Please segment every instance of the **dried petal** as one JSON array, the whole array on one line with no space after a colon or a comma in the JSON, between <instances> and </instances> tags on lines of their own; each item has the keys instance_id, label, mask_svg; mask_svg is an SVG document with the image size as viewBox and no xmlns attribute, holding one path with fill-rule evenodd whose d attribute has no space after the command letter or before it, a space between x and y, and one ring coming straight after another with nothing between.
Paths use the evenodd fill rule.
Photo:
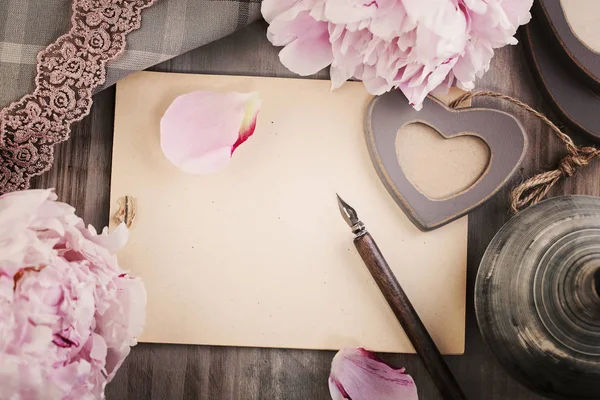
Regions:
<instances>
[{"instance_id":1,"label":"dried petal","mask_svg":"<svg viewBox=\"0 0 600 400\"><path fill-rule=\"evenodd\" d=\"M197 174L204 174L216 171L228 163L234 150L254 133L257 117L261 103L258 93L249 93L245 94L232 92L226 93L203 91L196 91L177 97L167 109L160 123L162 150L168 160L185 172Z\"/></svg>"},{"instance_id":2,"label":"dried petal","mask_svg":"<svg viewBox=\"0 0 600 400\"><path fill-rule=\"evenodd\" d=\"M375 357L375 355L362 348L344 348L337 353L332 362L329 384L330 392L333 400L349 399L354 400L418 400L416 387L411 376L404 373L404 368L394 369Z\"/></svg>"}]
</instances>

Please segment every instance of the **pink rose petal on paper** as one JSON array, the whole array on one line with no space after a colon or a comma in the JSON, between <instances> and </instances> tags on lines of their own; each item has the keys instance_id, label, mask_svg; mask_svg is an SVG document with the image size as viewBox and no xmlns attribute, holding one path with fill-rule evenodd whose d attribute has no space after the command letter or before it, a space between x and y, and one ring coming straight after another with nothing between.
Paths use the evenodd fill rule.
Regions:
<instances>
[{"instance_id":1,"label":"pink rose petal on paper","mask_svg":"<svg viewBox=\"0 0 600 400\"><path fill-rule=\"evenodd\" d=\"M374 354L367 351L362 348L344 348L337 353L332 362L329 384L330 392L333 400L342 400L346 399L357 400L418 400L417 390L412 377L404 372L404 368L394 369L376 358Z\"/></svg>"},{"instance_id":2,"label":"pink rose petal on paper","mask_svg":"<svg viewBox=\"0 0 600 400\"><path fill-rule=\"evenodd\" d=\"M197 91L182 95L176 98L168 108L161 120L160 126L162 151L168 160L185 172L196 174L207 174L218 170L228 163L234 151L254 133L257 117L261 102L258 93L241 93L231 92L225 93L205 91Z\"/></svg>"}]
</instances>

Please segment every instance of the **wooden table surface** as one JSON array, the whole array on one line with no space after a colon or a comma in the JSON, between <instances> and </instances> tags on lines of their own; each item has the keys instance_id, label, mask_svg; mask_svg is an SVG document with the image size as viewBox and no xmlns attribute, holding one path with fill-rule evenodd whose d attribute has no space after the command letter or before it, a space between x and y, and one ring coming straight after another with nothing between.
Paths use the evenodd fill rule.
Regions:
<instances>
[{"instance_id":1,"label":"wooden table surface","mask_svg":"<svg viewBox=\"0 0 600 400\"><path fill-rule=\"evenodd\" d=\"M330 399L327 382L333 352L293 350L150 344L139 344L132 351L114 380L107 388L107 400L142 399L146 400L183 399L221 400L250 399L321 400ZM482 341L475 319L473 303L473 287L479 262L486 247L496 232L510 217L507 206L509 190L515 183L543 168L554 167L564 153L562 146L539 121L510 105L494 100L476 99L475 105L487 105L513 113L525 125L531 145L521 169L505 189L469 216L467 309L466 324L466 350L463 356L447 356L448 363L471 400L542 399L517 383L504 372ZM100 228L108 223L109 196L115 91L113 86L96 95L91 115L75 126L70 140L57 147L56 161L51 171L34 181L32 187L55 187L60 199L73 205L86 222ZM278 62L278 49L272 47L265 37L266 27L265 22L258 22L229 37L156 66L152 70L194 73L212 73L296 77ZM490 70L478 84L478 89L491 89L519 98L554 118L536 87L527 65L521 46L509 46L497 51ZM397 354L382 357L397 366L404 366L416 381L420 400L442 399L417 356ZM571 193L599 195L600 189L595 177L600 169L600 163L594 163L567 182L562 182L551 192L552 196ZM326 70L313 77L323 79L329 77Z\"/></svg>"}]
</instances>

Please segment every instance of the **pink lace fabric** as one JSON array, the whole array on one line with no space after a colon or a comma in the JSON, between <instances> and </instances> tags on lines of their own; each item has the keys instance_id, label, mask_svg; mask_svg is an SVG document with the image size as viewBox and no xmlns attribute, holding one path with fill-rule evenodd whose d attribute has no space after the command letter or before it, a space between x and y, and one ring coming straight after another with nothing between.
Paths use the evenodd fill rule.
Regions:
<instances>
[{"instance_id":1,"label":"pink lace fabric","mask_svg":"<svg viewBox=\"0 0 600 400\"><path fill-rule=\"evenodd\" d=\"M106 63L118 56L125 48L127 34L141 27L141 10L152 5L157 0L73 0L73 12L70 30L38 54L37 61L36 88L33 93L27 95L0 111L0 194L28 188L31 177L44 173L52 167L54 145L68 139L72 122L80 120L89 114L92 103L92 90L105 82Z\"/></svg>"}]
</instances>

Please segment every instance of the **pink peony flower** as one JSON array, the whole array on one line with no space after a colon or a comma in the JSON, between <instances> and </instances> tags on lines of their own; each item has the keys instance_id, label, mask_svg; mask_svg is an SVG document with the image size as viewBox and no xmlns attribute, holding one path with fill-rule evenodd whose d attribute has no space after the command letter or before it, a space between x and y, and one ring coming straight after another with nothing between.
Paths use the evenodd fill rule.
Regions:
<instances>
[{"instance_id":1,"label":"pink peony flower","mask_svg":"<svg viewBox=\"0 0 600 400\"><path fill-rule=\"evenodd\" d=\"M205 91L196 91L178 96L167 109L160 122L161 146L165 157L184 172L196 174L206 174L214 172L224 167L229 161L234 151L254 133L261 104L259 93L241 93L231 92L225 93Z\"/></svg>"},{"instance_id":2,"label":"pink peony flower","mask_svg":"<svg viewBox=\"0 0 600 400\"><path fill-rule=\"evenodd\" d=\"M332 362L329 383L330 394L333 400L417 400L418 396L416 387L412 377L404 372L404 368L395 369L382 362L372 353L362 348L344 348L337 353Z\"/></svg>"},{"instance_id":3,"label":"pink peony flower","mask_svg":"<svg viewBox=\"0 0 600 400\"><path fill-rule=\"evenodd\" d=\"M126 242L128 233L124 225L119 226L112 234L97 234L93 227L86 228L71 206L56 201L57 197L51 190L31 190L0 195L0 399L93 399L104 398L104 388L111 380L141 333L145 318L146 293L142 281L129 277L118 265L114 252Z\"/></svg>"},{"instance_id":4,"label":"pink peony flower","mask_svg":"<svg viewBox=\"0 0 600 400\"><path fill-rule=\"evenodd\" d=\"M416 109L420 109L427 93L456 85L465 90L473 89L475 79L482 76L488 69L495 49L518 42L514 37L518 27L528 22L531 17L529 13L533 0L263 0L262 15L270 24L267 35L273 45L284 46L279 55L282 63L290 70L301 75L310 75L329 65L333 90L351 78L362 80L370 94L379 95L396 88L400 89Z\"/></svg>"}]
</instances>

